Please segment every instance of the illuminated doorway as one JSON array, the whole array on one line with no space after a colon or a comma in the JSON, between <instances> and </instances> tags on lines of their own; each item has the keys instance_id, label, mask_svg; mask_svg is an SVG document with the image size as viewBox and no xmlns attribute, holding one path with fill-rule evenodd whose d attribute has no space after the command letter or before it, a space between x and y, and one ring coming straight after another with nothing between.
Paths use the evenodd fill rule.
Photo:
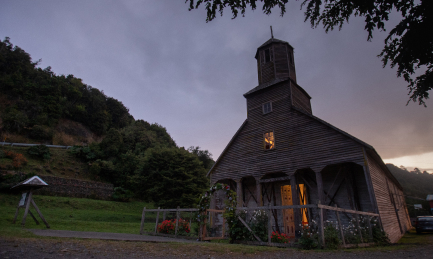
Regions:
<instances>
[{"instance_id":1,"label":"illuminated doorway","mask_svg":"<svg viewBox=\"0 0 433 259\"><path fill-rule=\"evenodd\" d=\"M283 218L284 232L290 237L295 237L295 232L294 209L283 209ZM281 187L282 206L288 206L293 205L291 185L285 185ZM300 184L297 186L299 193L300 205L305 205L308 203L306 186L304 184ZM308 212L307 208L301 208L301 218L302 226L308 225Z\"/></svg>"}]
</instances>

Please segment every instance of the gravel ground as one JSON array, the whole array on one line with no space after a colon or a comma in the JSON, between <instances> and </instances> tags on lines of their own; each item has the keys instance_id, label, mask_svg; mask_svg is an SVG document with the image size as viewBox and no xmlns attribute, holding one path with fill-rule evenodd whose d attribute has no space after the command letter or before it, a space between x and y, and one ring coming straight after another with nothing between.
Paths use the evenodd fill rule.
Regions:
<instances>
[{"instance_id":1,"label":"gravel ground","mask_svg":"<svg viewBox=\"0 0 433 259\"><path fill-rule=\"evenodd\" d=\"M0 237L0 258L216 258L282 258L286 257L295 258L321 258L325 259L374 258L390 258L394 259L405 258L433 258L433 235L428 236L432 242L422 245L418 244L402 246L393 246L377 249L351 249L332 251L304 251L295 249L279 248L263 248L262 251L251 252L252 247L244 246L232 246L225 244L179 243L160 243L117 241L106 240L62 238L8 238Z\"/></svg>"}]
</instances>

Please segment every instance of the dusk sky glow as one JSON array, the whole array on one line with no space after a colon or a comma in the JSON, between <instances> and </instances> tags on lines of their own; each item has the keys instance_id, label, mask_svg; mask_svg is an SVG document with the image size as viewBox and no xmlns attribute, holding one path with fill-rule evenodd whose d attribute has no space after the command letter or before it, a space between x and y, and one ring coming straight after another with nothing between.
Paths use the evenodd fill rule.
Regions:
<instances>
[{"instance_id":1,"label":"dusk sky glow","mask_svg":"<svg viewBox=\"0 0 433 259\"><path fill-rule=\"evenodd\" d=\"M382 62L377 56L382 50L387 33L401 19L399 14L392 15L386 24L387 32L375 31L372 42L368 42L363 18L353 18L342 29L326 33L322 27L312 29L309 23L304 22L304 10L300 10L300 2L294 1L287 5L287 12L282 18L276 8L270 16L263 14L260 7L254 11L248 10L245 16L232 20L230 10L209 23L205 23L206 13L204 7L189 12L184 0L143 1L139 0L112 0L37 1L3 0L0 10L0 38L10 37L11 43L20 47L32 56L33 62L42 58L41 67L51 66L54 74L72 74L88 84L121 101L135 118L163 125L179 146L199 146L210 151L215 161L246 118L246 101L243 94L258 85L255 55L257 48L271 37L269 26L273 27L274 37L289 42L295 49L295 61L298 84L306 90L312 98L313 114L373 146L385 161L411 168L417 166L422 170L433 172L433 101L426 100L427 108L412 102L407 105L408 97L407 83L401 78L396 78L396 68L382 67Z\"/></svg>"}]
</instances>

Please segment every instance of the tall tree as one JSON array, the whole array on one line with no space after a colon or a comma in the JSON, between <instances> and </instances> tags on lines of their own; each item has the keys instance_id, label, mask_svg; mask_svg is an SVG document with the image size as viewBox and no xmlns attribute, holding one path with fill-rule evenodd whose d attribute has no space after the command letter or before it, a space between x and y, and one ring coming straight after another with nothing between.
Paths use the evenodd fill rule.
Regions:
<instances>
[{"instance_id":1,"label":"tall tree","mask_svg":"<svg viewBox=\"0 0 433 259\"><path fill-rule=\"evenodd\" d=\"M402 77L409 83L408 88L410 96L408 102L413 101L425 106L425 100L429 98L429 92L433 86L433 35L431 31L433 27L433 0L428 0L310 0L303 0L301 7L306 7L305 13L305 21L309 20L313 28L322 24L327 32L337 27L341 29L344 23L348 22L351 16L360 16L365 17L365 28L368 32L367 40L371 41L373 29L386 30L384 22L388 20L391 11L400 12L403 18L396 27L391 30L385 40L385 45L382 51L378 56L382 58L383 66L388 64L392 67L397 66L397 76ZM269 15L274 7L279 8L281 16L285 15L287 0L186 0L189 4L190 10L198 8L201 4L205 5L207 13L206 22L213 21L218 11L222 16L224 8L229 7L235 19L240 12L243 17L248 6L253 10L257 8L257 2L263 2L263 12ZM420 68L426 71L422 74L415 77L415 71Z\"/></svg>"}]
</instances>

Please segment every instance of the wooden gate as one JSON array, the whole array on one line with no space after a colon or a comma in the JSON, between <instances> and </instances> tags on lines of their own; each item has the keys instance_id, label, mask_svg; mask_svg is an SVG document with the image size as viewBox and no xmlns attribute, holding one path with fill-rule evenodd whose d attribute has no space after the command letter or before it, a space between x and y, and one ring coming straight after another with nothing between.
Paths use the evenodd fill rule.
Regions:
<instances>
[{"instance_id":1,"label":"wooden gate","mask_svg":"<svg viewBox=\"0 0 433 259\"><path fill-rule=\"evenodd\" d=\"M206 228L208 220L208 217L206 217L201 228L201 241L208 240L225 239L225 219L223 216L222 229L222 234L221 236L213 237L208 237L207 234L207 230ZM207 209L205 213L208 214L208 212L220 213L224 213L224 210L211 209Z\"/></svg>"}]
</instances>

